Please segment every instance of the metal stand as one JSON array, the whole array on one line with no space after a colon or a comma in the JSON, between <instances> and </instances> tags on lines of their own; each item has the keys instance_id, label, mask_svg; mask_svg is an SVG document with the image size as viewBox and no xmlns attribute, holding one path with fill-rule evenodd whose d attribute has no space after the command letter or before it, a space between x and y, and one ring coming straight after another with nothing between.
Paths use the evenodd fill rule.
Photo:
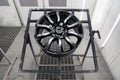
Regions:
<instances>
[{"instance_id":1,"label":"metal stand","mask_svg":"<svg viewBox=\"0 0 120 80\"><path fill-rule=\"evenodd\" d=\"M4 51L0 48L0 50L5 58L8 62L9 64L13 64L11 62L6 55ZM2 63L0 65L4 65L6 64Z\"/></svg>"},{"instance_id":2,"label":"metal stand","mask_svg":"<svg viewBox=\"0 0 120 80\"><path fill-rule=\"evenodd\" d=\"M54 73L60 74L64 74L68 73L67 74L71 73L75 74L73 73L87 73L96 72L98 70L98 66L96 52L94 42L94 34L97 33L98 33L99 39L100 37L99 31L93 31L92 29L91 22L90 18L89 11L88 9L30 9L29 12L28 17L27 24L25 32L23 47L21 57L20 70L24 72L26 72L33 73L31 72L37 73L35 72L40 73L51 73L49 74L53 73L56 74ZM85 24L83 23L88 24L89 30L89 34L90 38L85 52L83 55L77 54L73 54L69 56L74 56L83 57L83 59L81 63L80 62L79 66L82 66L85 60L85 58L87 58L86 56L90 47L91 44L92 49L93 57L92 55L94 64L94 70L87 70L71 71L62 71L60 70L61 66L69 66L72 64L63 65L65 64L61 65L60 63L60 59L61 59L60 57L58 61L59 61L57 66L59 67L59 71L41 71L37 70L23 69L26 50L27 45L28 43L30 47L34 58L37 66L38 68L39 66L38 62L37 64L36 56L34 52L30 38L29 32L30 24L31 23L36 23L37 21L37 19L31 19L32 12L45 12L48 11L65 11L74 12L72 13L77 12L86 12L87 18L87 20L81 20L82 25L83 24ZM54 65L39 65L42 66L56 66ZM74 66L73 63L72 65ZM41 57L40 55L39 57Z\"/></svg>"}]
</instances>

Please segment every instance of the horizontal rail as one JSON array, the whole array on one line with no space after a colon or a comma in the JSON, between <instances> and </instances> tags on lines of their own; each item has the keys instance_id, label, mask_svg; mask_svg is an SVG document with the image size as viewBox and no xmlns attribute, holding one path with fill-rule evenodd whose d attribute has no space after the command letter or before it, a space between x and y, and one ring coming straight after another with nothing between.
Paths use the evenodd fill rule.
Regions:
<instances>
[{"instance_id":1,"label":"horizontal rail","mask_svg":"<svg viewBox=\"0 0 120 80\"><path fill-rule=\"evenodd\" d=\"M82 11L87 12L89 10L87 9L60 9L50 8L42 9L44 8L38 9L40 8L34 8L36 9L31 9L31 11L74 11L78 12Z\"/></svg>"},{"instance_id":2,"label":"horizontal rail","mask_svg":"<svg viewBox=\"0 0 120 80\"><path fill-rule=\"evenodd\" d=\"M60 71L61 74L69 74L82 73L93 73L98 71L96 70L81 70L77 71ZM30 73L28 72L33 73L37 73L35 72L40 73L46 73L53 74L57 73L55 74L59 73L59 69L58 71L44 71L32 70L24 69L21 71L26 72Z\"/></svg>"},{"instance_id":3,"label":"horizontal rail","mask_svg":"<svg viewBox=\"0 0 120 80\"><path fill-rule=\"evenodd\" d=\"M40 64L37 66L58 66L58 64ZM63 64L61 65L59 66L79 66L81 65L69 64Z\"/></svg>"},{"instance_id":4,"label":"horizontal rail","mask_svg":"<svg viewBox=\"0 0 120 80\"><path fill-rule=\"evenodd\" d=\"M31 23L35 23L39 20L35 19L31 19L30 21ZM88 23L88 21L86 20L80 20L81 23Z\"/></svg>"}]
</instances>

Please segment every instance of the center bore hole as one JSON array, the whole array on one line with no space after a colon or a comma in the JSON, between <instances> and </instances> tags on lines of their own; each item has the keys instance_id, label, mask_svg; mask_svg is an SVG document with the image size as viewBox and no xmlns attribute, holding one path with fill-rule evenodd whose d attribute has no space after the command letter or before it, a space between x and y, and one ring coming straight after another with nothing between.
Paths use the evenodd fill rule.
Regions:
<instances>
[{"instance_id":1,"label":"center bore hole","mask_svg":"<svg viewBox=\"0 0 120 80\"><path fill-rule=\"evenodd\" d=\"M56 27L56 33L60 34L63 33L64 28L60 27Z\"/></svg>"}]
</instances>

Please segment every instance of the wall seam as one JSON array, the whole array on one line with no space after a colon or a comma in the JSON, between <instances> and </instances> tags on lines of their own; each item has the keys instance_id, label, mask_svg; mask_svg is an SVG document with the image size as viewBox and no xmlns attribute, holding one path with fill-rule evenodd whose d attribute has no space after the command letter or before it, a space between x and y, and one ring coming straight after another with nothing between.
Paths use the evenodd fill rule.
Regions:
<instances>
[{"instance_id":1,"label":"wall seam","mask_svg":"<svg viewBox=\"0 0 120 80\"><path fill-rule=\"evenodd\" d=\"M109 66L110 68L111 66L116 59L120 56L120 50L118 53L111 62Z\"/></svg>"}]
</instances>

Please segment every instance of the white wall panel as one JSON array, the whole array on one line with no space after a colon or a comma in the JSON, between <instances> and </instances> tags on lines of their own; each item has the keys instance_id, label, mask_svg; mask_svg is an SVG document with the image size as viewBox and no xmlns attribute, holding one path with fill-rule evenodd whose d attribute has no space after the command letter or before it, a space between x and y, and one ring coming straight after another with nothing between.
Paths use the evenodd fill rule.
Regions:
<instances>
[{"instance_id":1,"label":"white wall panel","mask_svg":"<svg viewBox=\"0 0 120 80\"><path fill-rule=\"evenodd\" d=\"M96 26L98 30L99 28L101 36L102 39L100 40L96 39L98 44L99 44L100 48L105 41L104 47L103 45L103 48L101 48L102 54L103 52L103 57L104 57L109 67L111 72L112 72L113 76L116 79L114 80L119 80L120 78L119 73L120 75L120 44L119 46L120 40L120 21L118 17L120 13L120 0L98 0L94 14L92 20L92 22L94 29ZM106 40L108 36L109 36L108 40L106 42ZM113 29L113 30L112 32L111 30ZM111 31L111 33L111 35L108 34L110 34ZM112 28L114 27L114 29Z\"/></svg>"},{"instance_id":2,"label":"white wall panel","mask_svg":"<svg viewBox=\"0 0 120 80\"><path fill-rule=\"evenodd\" d=\"M71 4L72 2L71 6L72 4L71 8L85 9L89 9L90 13L90 17L92 18L94 11L94 9L96 5L97 0L72 0ZM81 19L87 20L87 17L85 12L81 13L76 13L77 17Z\"/></svg>"},{"instance_id":3,"label":"white wall panel","mask_svg":"<svg viewBox=\"0 0 120 80\"><path fill-rule=\"evenodd\" d=\"M92 16L94 12L95 7L97 2L97 0L86 0L85 8L88 9L89 9L91 18L92 18ZM84 1L85 0L83 0L83 1Z\"/></svg>"},{"instance_id":4,"label":"white wall panel","mask_svg":"<svg viewBox=\"0 0 120 80\"><path fill-rule=\"evenodd\" d=\"M97 0L97 1L94 11L92 18L92 24L94 29L101 29L103 26L107 18L109 13L111 10L111 8L114 2L114 0Z\"/></svg>"},{"instance_id":5,"label":"white wall panel","mask_svg":"<svg viewBox=\"0 0 120 80\"><path fill-rule=\"evenodd\" d=\"M20 21L17 14L15 7L12 0L8 0L9 4L9 6L0 6L0 26L6 26L10 27L13 26L11 27L15 26L13 27L20 26L21 26Z\"/></svg>"},{"instance_id":6,"label":"white wall panel","mask_svg":"<svg viewBox=\"0 0 120 80\"><path fill-rule=\"evenodd\" d=\"M109 13L107 18L103 27L101 27L101 29L102 41L101 39L102 44L103 44L105 40L113 26L120 12L120 8L119 10L120 4L120 0L115 0L110 12Z\"/></svg>"},{"instance_id":7,"label":"white wall panel","mask_svg":"<svg viewBox=\"0 0 120 80\"><path fill-rule=\"evenodd\" d=\"M102 55L104 55L109 66L111 65L113 61L119 53L120 49L120 44L119 46L120 39L120 35L119 37L120 31L120 19L118 23L116 26L116 27L113 32L105 46L102 50L104 54ZM120 64L119 61L118 64Z\"/></svg>"},{"instance_id":8,"label":"white wall panel","mask_svg":"<svg viewBox=\"0 0 120 80\"><path fill-rule=\"evenodd\" d=\"M83 0L71 0L71 8L82 8L82 6Z\"/></svg>"},{"instance_id":9,"label":"white wall panel","mask_svg":"<svg viewBox=\"0 0 120 80\"><path fill-rule=\"evenodd\" d=\"M49 4L49 0L37 0L38 4L38 6L22 6L20 5L20 1L19 0L15 0L15 2L17 6L18 10L20 14L21 19L24 25L25 26L26 26L28 15L28 14L29 9L33 8L31 9L38 8L70 8L71 6L71 0L68 1L68 0L67 1L67 7L50 7ZM34 14L34 17L32 18L38 18L44 14L38 13ZM33 2L34 2L34 1L33 0Z\"/></svg>"},{"instance_id":10,"label":"white wall panel","mask_svg":"<svg viewBox=\"0 0 120 80\"><path fill-rule=\"evenodd\" d=\"M20 5L20 1L19 0L15 0L15 3L19 12L20 16L21 19L24 25L25 26L26 26L28 15L29 9L38 8L43 8L43 1L45 0L37 0L38 4L38 6L22 6ZM37 17L37 14L34 14L34 18L39 17L38 15ZM38 13L40 16L42 16L40 15L42 14ZM34 2L34 1L33 0L33 2Z\"/></svg>"},{"instance_id":11,"label":"white wall panel","mask_svg":"<svg viewBox=\"0 0 120 80\"><path fill-rule=\"evenodd\" d=\"M110 65L110 69L115 79L116 80L120 80L120 51L119 54L115 59L111 66Z\"/></svg>"}]
</instances>

